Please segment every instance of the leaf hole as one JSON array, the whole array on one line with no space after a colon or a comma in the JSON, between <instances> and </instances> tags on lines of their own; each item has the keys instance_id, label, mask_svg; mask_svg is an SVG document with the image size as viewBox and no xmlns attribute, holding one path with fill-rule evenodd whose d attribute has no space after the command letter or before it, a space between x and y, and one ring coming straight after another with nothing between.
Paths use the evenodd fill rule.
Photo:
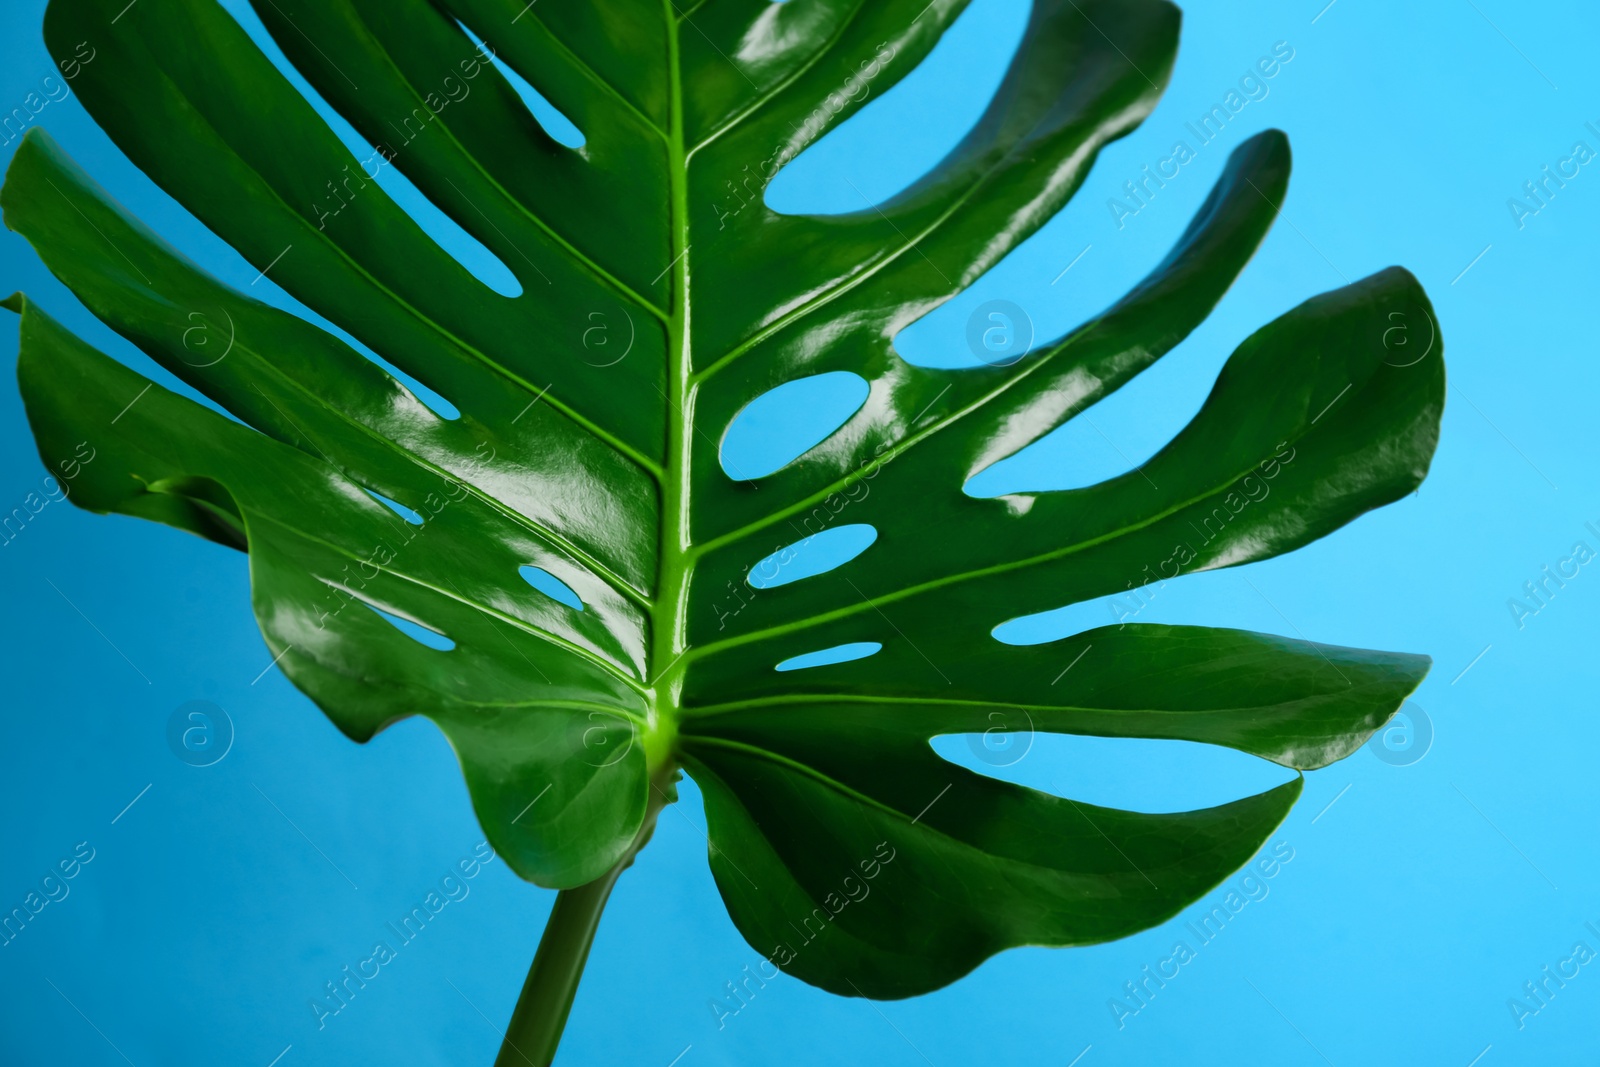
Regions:
<instances>
[{"instance_id":1,"label":"leaf hole","mask_svg":"<svg viewBox=\"0 0 1600 1067\"><path fill-rule=\"evenodd\" d=\"M1219 372L1215 359L1184 359L1185 346L1180 346L1046 435L973 475L963 486L963 493L976 498L1087 488L1126 475L1152 493L1157 489L1142 469L1178 435L1198 413Z\"/></svg>"},{"instance_id":2,"label":"leaf hole","mask_svg":"<svg viewBox=\"0 0 1600 1067\"><path fill-rule=\"evenodd\" d=\"M585 610L584 603L575 591L563 581L544 569L531 565L524 565L519 568L519 575L538 591L570 608L579 611Z\"/></svg>"},{"instance_id":3,"label":"leaf hole","mask_svg":"<svg viewBox=\"0 0 1600 1067\"><path fill-rule=\"evenodd\" d=\"M377 167L375 182L444 252L487 288L504 297L515 298L523 294L522 282L502 259L440 208L391 163ZM361 158L372 159L370 154ZM403 144L397 148L403 152Z\"/></svg>"},{"instance_id":4,"label":"leaf hole","mask_svg":"<svg viewBox=\"0 0 1600 1067\"><path fill-rule=\"evenodd\" d=\"M423 524L423 517L416 511L388 497L363 487L365 492L375 500L385 505L408 523L419 526Z\"/></svg>"},{"instance_id":5,"label":"leaf hole","mask_svg":"<svg viewBox=\"0 0 1600 1067\"><path fill-rule=\"evenodd\" d=\"M229 11L272 64L310 104L358 163L355 168L331 177L312 205L316 221L326 227L348 206L359 203L362 197L376 195L365 187L375 183L407 216L450 257L489 289L502 296L517 297L524 291L520 281L499 257L433 203L356 131L291 64L249 4ZM389 145L399 155L404 155L404 147L427 127L413 130L407 125L401 143Z\"/></svg>"},{"instance_id":6,"label":"leaf hole","mask_svg":"<svg viewBox=\"0 0 1600 1067\"><path fill-rule=\"evenodd\" d=\"M873 544L879 535L877 529L869 524L851 524L822 530L771 554L751 567L746 578L748 584L757 589L773 588L830 571L853 560Z\"/></svg>"},{"instance_id":7,"label":"leaf hole","mask_svg":"<svg viewBox=\"0 0 1600 1067\"><path fill-rule=\"evenodd\" d=\"M388 612L362 601L365 606L411 639L431 649L442 651L452 651L456 646L454 641L436 630Z\"/></svg>"},{"instance_id":8,"label":"leaf hole","mask_svg":"<svg viewBox=\"0 0 1600 1067\"><path fill-rule=\"evenodd\" d=\"M885 92L875 79L860 71L841 86L838 96L868 103L842 124L835 126L783 168L767 187L765 202L771 210L784 214L841 215L867 211L906 190L958 147L983 114L1001 84L1026 29L1031 5L1025 0L975 0L948 29L918 66ZM801 122L816 128L832 120L832 105L825 99Z\"/></svg>"},{"instance_id":9,"label":"leaf hole","mask_svg":"<svg viewBox=\"0 0 1600 1067\"><path fill-rule=\"evenodd\" d=\"M582 148L586 143L586 137L576 125L541 93L491 49L488 53L490 63L504 77L543 130L556 142L570 149ZM458 25L483 54L486 46L468 27L457 21Z\"/></svg>"},{"instance_id":10,"label":"leaf hole","mask_svg":"<svg viewBox=\"0 0 1600 1067\"><path fill-rule=\"evenodd\" d=\"M835 646L789 658L777 664L775 670L785 672L848 662L866 658L875 654L883 648L880 642L855 642Z\"/></svg>"},{"instance_id":11,"label":"leaf hole","mask_svg":"<svg viewBox=\"0 0 1600 1067\"><path fill-rule=\"evenodd\" d=\"M1296 777L1295 772L1263 758L1223 746L1180 740L1069 735L1026 730L1001 733L998 729L985 733L942 735L932 740L933 749L942 759L987 777L1024 786L1081 803L1151 814L1184 812L1225 804L1275 788ZM1020 718L1014 709L1008 709L1001 726L1025 725L1008 719Z\"/></svg>"},{"instance_id":12,"label":"leaf hole","mask_svg":"<svg viewBox=\"0 0 1600 1067\"><path fill-rule=\"evenodd\" d=\"M1205 549L1209 525L1151 559L1143 572L1124 589L1057 608L1009 619L993 628L990 636L1005 645L1030 646L1052 642L1102 627L1145 624L1211 626L1268 633L1283 631L1285 623L1265 594L1239 572L1210 564L1212 569L1178 571L1181 560L1196 561L1182 552Z\"/></svg>"},{"instance_id":13,"label":"leaf hole","mask_svg":"<svg viewBox=\"0 0 1600 1067\"><path fill-rule=\"evenodd\" d=\"M314 315L314 320L325 330L334 333L367 359L377 365L412 393L418 401L439 417L448 420L460 419L461 411L445 397L375 353L363 343L333 324ZM301 308L300 313L304 316L310 310Z\"/></svg>"},{"instance_id":14,"label":"leaf hole","mask_svg":"<svg viewBox=\"0 0 1600 1067\"><path fill-rule=\"evenodd\" d=\"M865 378L851 372L833 371L784 383L754 398L733 418L724 435L718 459L728 477L744 482L769 475L799 458L831 435L863 406L871 389Z\"/></svg>"}]
</instances>

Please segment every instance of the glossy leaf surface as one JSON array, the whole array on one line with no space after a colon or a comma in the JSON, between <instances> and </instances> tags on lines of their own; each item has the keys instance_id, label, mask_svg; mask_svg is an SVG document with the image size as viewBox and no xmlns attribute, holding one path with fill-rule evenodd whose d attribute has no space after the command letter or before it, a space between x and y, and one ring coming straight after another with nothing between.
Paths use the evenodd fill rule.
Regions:
<instances>
[{"instance_id":1,"label":"glossy leaf surface","mask_svg":"<svg viewBox=\"0 0 1600 1067\"><path fill-rule=\"evenodd\" d=\"M261 0L258 16L304 79L375 149L359 159L213 0L52 0L45 35L57 58L94 48L73 86L99 123L150 177L282 288L460 410L447 420L339 337L215 280L131 217L38 129L20 146L3 187L4 218L92 312L238 421L153 384L77 339L20 294L22 390L43 458L53 469L86 440L99 456L73 484L78 505L150 518L249 552L255 614L281 670L357 741L408 715L428 715L452 741L487 836L524 879L564 889L596 879L630 849L661 776L681 765L704 789L714 873L734 921L756 949L802 979L840 993L896 998L940 987L1007 946L1085 944L1126 935L1170 917L1248 859L1299 796L1299 781L1213 809L1156 815L1091 806L969 773L934 754L931 737L989 729L996 710L1046 732L1206 741L1308 771L1348 755L1395 710L1426 672L1427 659L1198 627L1122 625L1024 649L989 636L1008 618L1294 549L1417 488L1434 451L1445 388L1440 348L1398 359L1385 340L1397 315L1432 315L1416 279L1394 268L1302 304L1242 343L1194 421L1141 469L1083 489L975 500L960 487L1132 379L1200 324L1256 250L1288 188L1288 141L1273 131L1242 144L1180 242L1129 295L1083 326L1007 365L952 372L914 367L895 355L893 335L964 289L1053 216L1083 181L1098 151L1150 111L1176 56L1178 12L1163 0L1037 0L1018 53L981 121L937 168L892 200L844 216L781 216L760 199L779 167L918 64L961 10L960 0L705 0L687 9L635 0L525 6L518 0ZM815 448L753 481L729 476L719 450L740 411L777 386L837 371L864 379L867 399ZM496 294L447 254L371 178L391 165L516 275L520 296ZM756 589L748 570L827 528L871 526L877 539L843 566ZM496 64L522 77L582 132L579 148L551 139ZM777 671L835 647L830 663ZM424 644L384 616L423 626Z\"/></svg>"}]
</instances>

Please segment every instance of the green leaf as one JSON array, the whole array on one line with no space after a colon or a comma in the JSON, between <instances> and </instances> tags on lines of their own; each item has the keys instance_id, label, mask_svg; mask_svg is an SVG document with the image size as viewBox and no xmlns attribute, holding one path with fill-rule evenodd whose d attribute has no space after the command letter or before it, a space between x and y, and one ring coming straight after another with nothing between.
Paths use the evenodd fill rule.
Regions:
<instances>
[{"instance_id":1,"label":"green leaf","mask_svg":"<svg viewBox=\"0 0 1600 1067\"><path fill-rule=\"evenodd\" d=\"M1273 130L1242 143L1186 233L1149 276L1106 312L1009 366L947 372L910 366L893 351L893 335L968 286L1053 216L1082 183L1102 146L1128 132L1152 109L1175 59L1179 13L1163 0L1037 0L1013 64L977 126L931 173L889 201L837 216L778 216L760 198L778 168L913 69L963 8L962 0L703 0L687 9L628 0L527 7L518 0L263 0L256 10L291 64L375 151L356 158L233 20L212 0L52 0L45 23L52 53L82 62L73 86L96 119L137 166L285 291L460 408L447 420L339 337L214 279L130 216L39 129L26 135L0 194L5 217L88 309L235 419L153 384L77 339L20 294L22 396L46 463L95 450L71 488L80 507L147 517L249 552L256 618L281 669L355 740L414 713L435 720L457 750L484 831L523 878L560 889L591 883L632 859L681 766L704 790L714 874L736 924L755 948L797 977L838 993L897 998L941 987L1010 945L1080 945L1128 935L1172 916L1249 859L1299 796L1300 781L1199 812L1150 814L1097 807L972 774L935 755L929 739L1021 720L1040 732L1205 741L1309 771L1353 752L1422 679L1428 660L1225 630L1128 624L1026 648L990 635L1009 618L1292 550L1418 487L1436 445L1445 381L1439 345L1397 359L1393 327L1433 313L1417 280L1396 267L1302 304L1243 342L1193 422L1141 469L1082 489L974 499L961 486L1128 382L1200 324L1256 250L1288 189L1288 140ZM750 482L723 473L718 444L743 407L777 385L833 370L865 378L868 400L835 433L778 471ZM523 292L499 296L438 247L370 177L391 165L511 269ZM873 525L878 540L842 568L757 590L746 576L768 554L842 523ZM581 148L560 145L541 128L497 63L518 72L583 132ZM781 672L796 657L848 644L875 654ZM542 591L518 574L530 566L562 583ZM436 631L427 648L391 620ZM587 344L597 321L613 350Z\"/></svg>"}]
</instances>

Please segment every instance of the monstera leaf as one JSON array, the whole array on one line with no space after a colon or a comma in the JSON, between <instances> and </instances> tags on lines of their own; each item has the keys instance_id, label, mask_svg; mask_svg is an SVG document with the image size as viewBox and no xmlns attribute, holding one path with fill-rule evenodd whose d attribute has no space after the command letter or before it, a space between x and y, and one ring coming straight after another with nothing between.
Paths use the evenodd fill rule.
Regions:
<instances>
[{"instance_id":1,"label":"monstera leaf","mask_svg":"<svg viewBox=\"0 0 1600 1067\"><path fill-rule=\"evenodd\" d=\"M1417 281L1395 268L1304 303L1243 342L1194 421L1140 470L1077 490L972 498L963 483L1123 385L1201 323L1253 253L1287 191L1290 149L1277 131L1242 143L1177 247L1124 299L1080 328L1004 366L929 371L896 356L893 335L970 284L1047 221L1081 184L1102 145L1129 132L1152 108L1175 58L1179 13L1163 0L1037 0L1017 55L983 118L937 169L891 200L844 216L779 216L761 198L776 169L918 64L963 7L963 0L702 0L686 9L634 0L262 0L253 6L290 63L375 151L356 156L213 0L52 0L45 35L87 108L137 165L276 284L460 409L441 414L339 337L213 279L126 213L38 129L19 147L3 189L5 220L95 314L236 420L168 391L93 350L19 295L22 390L43 458L54 470L86 442L96 457L71 484L78 505L160 521L249 552L255 614L279 668L356 741L414 713L436 721L456 749L487 836L522 878L564 891L551 925L584 950L600 904L686 770L704 790L714 874L735 923L757 950L800 979L837 992L888 999L937 989L1010 945L1078 945L1124 936L1170 917L1248 859L1297 799L1301 780L1219 807L1167 815L1111 810L1007 784L948 764L928 741L1005 723L1059 733L1207 741L1308 771L1352 753L1421 680L1428 660L1218 629L1129 624L1029 648L1000 644L990 630L1012 617L1291 550L1417 488L1436 444L1445 381L1438 349L1400 359L1385 341L1398 316L1431 314ZM839 370L866 380L866 400L836 432L782 468L754 479L724 473L718 447L738 413L776 385ZM509 267L523 292L501 296L444 253L371 178L390 165ZM756 589L751 564L820 531L849 523L877 529L872 548L834 571ZM581 148L558 143L537 123L500 65L524 77L583 131ZM823 665L783 670L798 655L844 648ZM536 996L576 981L572 974L529 978ZM597 321L611 324L611 349L585 344Z\"/></svg>"}]
</instances>

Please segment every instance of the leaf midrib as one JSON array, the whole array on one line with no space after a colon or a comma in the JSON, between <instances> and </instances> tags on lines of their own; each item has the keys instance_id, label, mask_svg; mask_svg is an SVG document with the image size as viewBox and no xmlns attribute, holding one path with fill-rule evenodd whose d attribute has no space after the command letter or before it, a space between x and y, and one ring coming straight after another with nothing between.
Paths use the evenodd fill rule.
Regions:
<instances>
[{"instance_id":1,"label":"leaf midrib","mask_svg":"<svg viewBox=\"0 0 1600 1067\"><path fill-rule=\"evenodd\" d=\"M1051 116L1047 110L1012 147L998 156L992 164L974 178L968 187L942 212L928 223L916 236L861 272L842 281L776 320L703 369L691 373L692 384L705 382L724 366L751 350L767 338L859 287L942 227L992 180L995 174L1025 146L1031 144L1033 135ZM815 616L794 623L707 645L695 650L685 650L684 658L693 660L713 650L730 648L769 636L806 628L877 606L869 599L864 607L854 606ZM1028 371L1015 376L988 395L979 399L949 419L936 425L906 444L913 444L982 406L1048 361L1048 357L1040 360ZM908 588L888 598L893 600L968 577L980 577L988 573L988 569ZM744 530L751 532L781 520L782 515L796 513L793 507L748 525ZM1045 555L1016 565L1021 566L1043 561L1091 546L1103 538L1075 546L1066 552ZM1057 355L1075 339L1084 335L1087 326L1063 338L1050 357ZM1097 152L1109 138L1091 139L1076 154ZM735 531L734 535L724 535L708 544L722 544L743 535L743 531ZM672 77L676 87L679 75L674 53L672 65ZM690 551L694 560L708 549L698 546ZM677 29L668 22L675 43ZM681 145L681 118L676 131ZM673 173L675 181L681 168L674 166ZM1167 512L1149 521L1153 522L1166 517ZM1216 490L1212 490L1195 499L1202 499ZM1012 568L1004 566L992 570L1001 571ZM1123 530L1105 536L1119 536ZM664 0L670 9L672 0ZM1136 102L1131 109L1143 106ZM1183 504L1171 510L1182 510Z\"/></svg>"},{"instance_id":2,"label":"leaf midrib","mask_svg":"<svg viewBox=\"0 0 1600 1067\"><path fill-rule=\"evenodd\" d=\"M669 126L667 147L669 246L672 279L669 303L667 358L667 451L663 473L656 592L650 616L649 677L652 733L663 719L663 730L670 733L677 718L683 666L687 651L685 635L693 561L689 554L691 465L694 428L694 394L690 375L691 251L679 31L673 0L662 0L661 11L666 33L669 104Z\"/></svg>"}]
</instances>

